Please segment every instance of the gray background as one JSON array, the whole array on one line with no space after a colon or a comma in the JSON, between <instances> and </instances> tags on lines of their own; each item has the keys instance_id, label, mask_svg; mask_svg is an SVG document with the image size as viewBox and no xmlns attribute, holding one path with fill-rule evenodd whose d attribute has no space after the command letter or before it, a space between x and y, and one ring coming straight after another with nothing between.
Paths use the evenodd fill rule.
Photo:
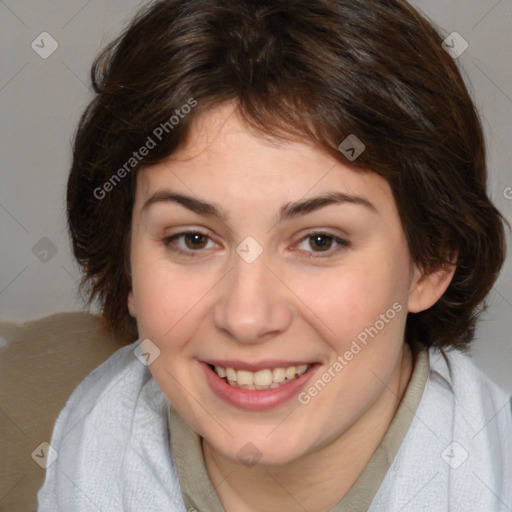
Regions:
<instances>
[{"instance_id":1,"label":"gray background","mask_svg":"<svg viewBox=\"0 0 512 512\"><path fill-rule=\"evenodd\" d=\"M143 2L132 0L0 0L0 40L2 48L2 60L0 80L0 113L2 121L0 143L2 186L0 190L0 320L24 321L57 312L78 310L83 306L76 292L78 270L71 256L65 223L65 187L70 159L72 137L80 114L90 99L89 72L93 58L106 43L116 35ZM489 187L491 199L508 219L512 219L512 70L510 52L512 44L512 0L414 0L413 4L437 24L444 36L457 31L470 46L458 59L483 119L489 150ZM512 392L512 344L510 334L512 330L512 257L508 256L504 270L489 297L490 308L483 317L472 350L476 364L504 388ZM48 32L58 43L57 51L44 60L30 45L43 32Z\"/></svg>"}]
</instances>

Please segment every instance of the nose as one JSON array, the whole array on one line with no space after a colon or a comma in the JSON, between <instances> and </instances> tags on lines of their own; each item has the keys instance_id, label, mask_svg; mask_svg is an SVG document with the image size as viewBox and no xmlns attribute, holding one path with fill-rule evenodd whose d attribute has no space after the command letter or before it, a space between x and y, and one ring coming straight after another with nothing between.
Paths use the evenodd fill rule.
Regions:
<instances>
[{"instance_id":1,"label":"nose","mask_svg":"<svg viewBox=\"0 0 512 512\"><path fill-rule=\"evenodd\" d=\"M287 300L286 287L276 276L276 271L270 269L266 264L265 252L252 263L248 263L235 253L233 257L234 263L232 270L220 284L219 297L213 308L213 320L216 327L240 343L252 344L262 342L287 330L292 320L292 314L291 303Z\"/></svg>"}]
</instances>

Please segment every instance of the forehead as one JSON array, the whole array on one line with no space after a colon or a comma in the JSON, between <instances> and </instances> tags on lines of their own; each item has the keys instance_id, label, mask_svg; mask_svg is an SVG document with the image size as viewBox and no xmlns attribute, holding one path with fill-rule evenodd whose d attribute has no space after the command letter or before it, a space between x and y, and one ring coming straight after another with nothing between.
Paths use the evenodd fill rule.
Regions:
<instances>
[{"instance_id":1,"label":"forehead","mask_svg":"<svg viewBox=\"0 0 512 512\"><path fill-rule=\"evenodd\" d=\"M240 202L247 205L268 207L275 200L282 204L286 202L333 192L338 192L368 199L379 211L395 207L389 184L374 172L353 169L348 164L334 158L322 148L306 141L291 141L273 137L257 132L242 120L237 109L228 103L199 114L193 123L187 142L166 159L158 164L144 168L138 173L136 203L139 208L152 195L169 187L187 195L214 198L219 203Z\"/></svg>"}]
</instances>

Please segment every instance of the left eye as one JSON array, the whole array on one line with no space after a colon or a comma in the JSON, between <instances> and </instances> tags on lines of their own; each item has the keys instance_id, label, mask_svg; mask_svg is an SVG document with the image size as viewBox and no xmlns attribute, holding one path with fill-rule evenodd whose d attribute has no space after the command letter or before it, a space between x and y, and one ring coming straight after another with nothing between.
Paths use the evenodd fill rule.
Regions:
<instances>
[{"instance_id":1,"label":"left eye","mask_svg":"<svg viewBox=\"0 0 512 512\"><path fill-rule=\"evenodd\" d=\"M314 232L306 235L301 241L298 247L304 243L308 243L309 247L313 249L320 249L318 250L313 250L313 253L329 253L328 256L341 250L349 245L347 241L328 233L320 232ZM339 246L332 250L331 249L334 242ZM318 255L310 255L310 257L325 257Z\"/></svg>"}]
</instances>

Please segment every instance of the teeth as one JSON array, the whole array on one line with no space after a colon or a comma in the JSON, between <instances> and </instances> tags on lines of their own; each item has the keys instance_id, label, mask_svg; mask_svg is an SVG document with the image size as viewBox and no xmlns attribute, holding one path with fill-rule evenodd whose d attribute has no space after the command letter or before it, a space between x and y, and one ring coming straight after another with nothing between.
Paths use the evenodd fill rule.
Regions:
<instances>
[{"instance_id":1,"label":"teeth","mask_svg":"<svg viewBox=\"0 0 512 512\"><path fill-rule=\"evenodd\" d=\"M273 382L278 383L284 382L286 377L286 370L287 369L279 367L281 368L275 368L273 371L273 379L272 377Z\"/></svg>"},{"instance_id":2,"label":"teeth","mask_svg":"<svg viewBox=\"0 0 512 512\"><path fill-rule=\"evenodd\" d=\"M245 389L274 389L286 381L290 381L301 376L308 370L311 365L305 364L303 365L293 366L286 368L282 367L271 369L265 369L254 372L243 370L236 370L230 367L225 368L220 366L215 366L215 372L222 378L227 378L227 382L233 386Z\"/></svg>"},{"instance_id":3,"label":"teeth","mask_svg":"<svg viewBox=\"0 0 512 512\"><path fill-rule=\"evenodd\" d=\"M254 374L252 372L241 370L240 370L236 372L236 380L239 385L252 385L254 380L253 377Z\"/></svg>"},{"instance_id":4,"label":"teeth","mask_svg":"<svg viewBox=\"0 0 512 512\"><path fill-rule=\"evenodd\" d=\"M237 381L237 375L236 371L232 368L226 368L226 372L227 380L230 381Z\"/></svg>"},{"instance_id":5,"label":"teeth","mask_svg":"<svg viewBox=\"0 0 512 512\"><path fill-rule=\"evenodd\" d=\"M290 367L286 369L286 378L290 380L294 378L295 376L296 371L296 367Z\"/></svg>"},{"instance_id":6,"label":"teeth","mask_svg":"<svg viewBox=\"0 0 512 512\"><path fill-rule=\"evenodd\" d=\"M268 386L272 384L273 378L273 374L272 370L268 369L264 369L256 372L252 375L254 375L253 383L256 385L261 386Z\"/></svg>"}]
</instances>

